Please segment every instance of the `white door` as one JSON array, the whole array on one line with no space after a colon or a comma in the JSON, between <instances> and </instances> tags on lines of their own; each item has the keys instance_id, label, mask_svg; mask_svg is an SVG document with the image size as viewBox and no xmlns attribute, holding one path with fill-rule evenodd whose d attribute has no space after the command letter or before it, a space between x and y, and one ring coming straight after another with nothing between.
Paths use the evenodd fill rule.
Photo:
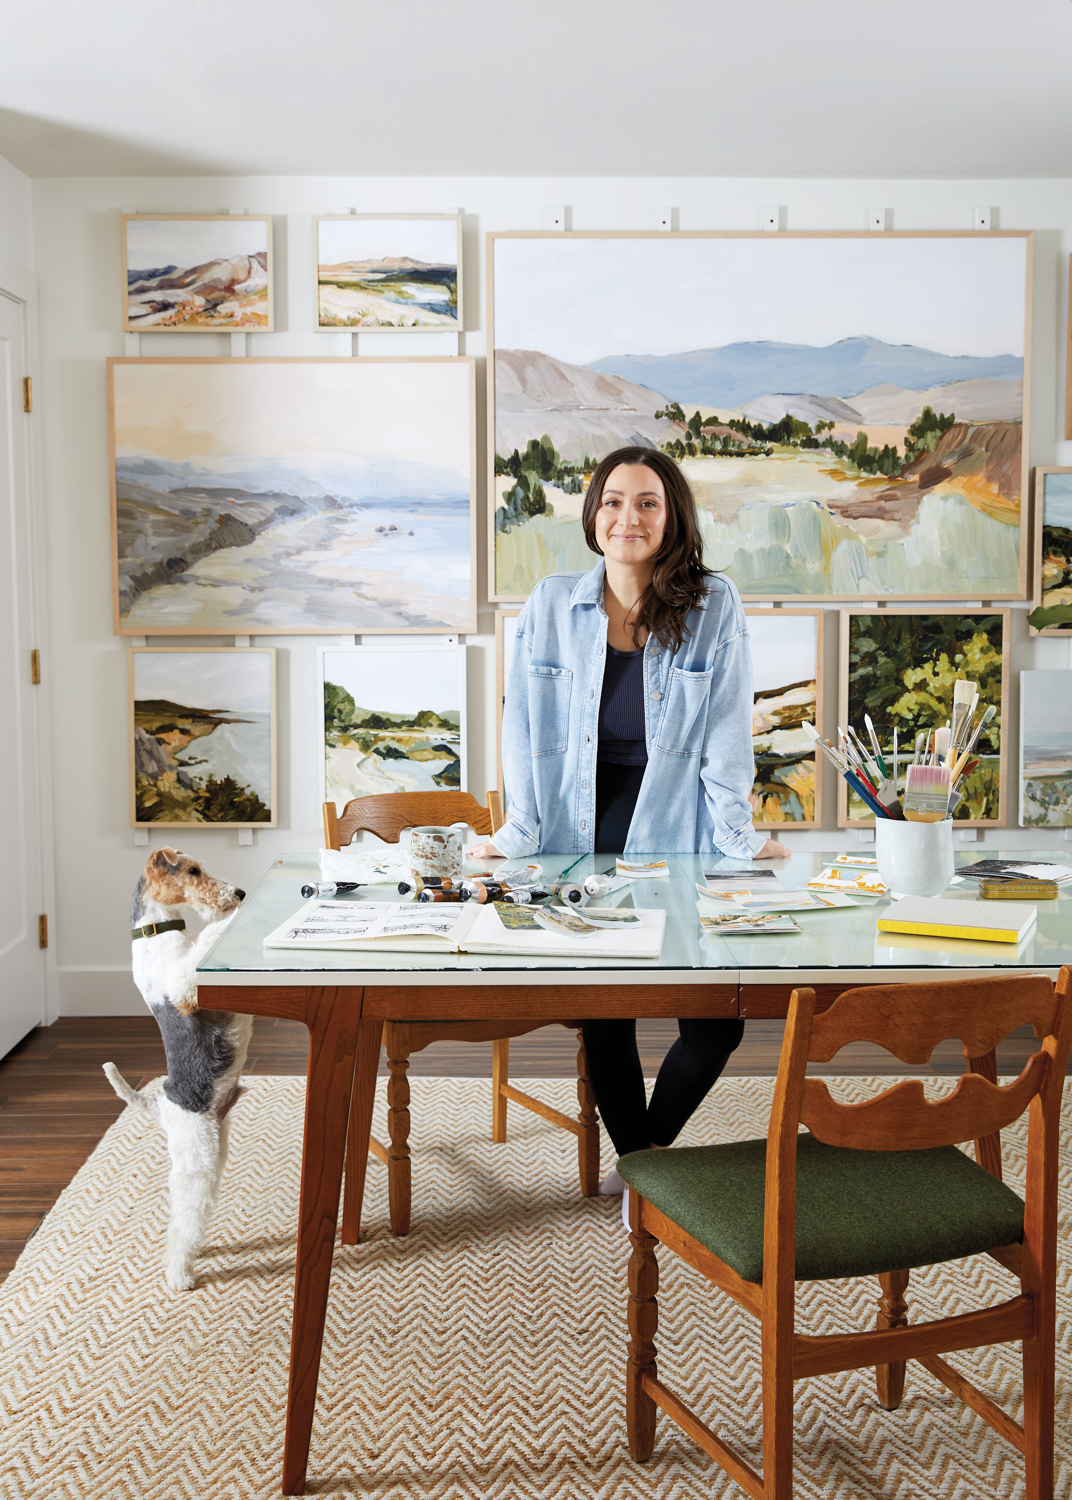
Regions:
<instances>
[{"instance_id":1,"label":"white door","mask_svg":"<svg viewBox=\"0 0 1072 1500\"><path fill-rule=\"evenodd\" d=\"M44 690L32 685L32 567L28 457L28 418L24 411L23 382L26 367L22 304L0 292L0 1035L0 1056L6 1054L31 1028L45 1020L45 967L38 919L43 912L34 693Z\"/></svg>"}]
</instances>

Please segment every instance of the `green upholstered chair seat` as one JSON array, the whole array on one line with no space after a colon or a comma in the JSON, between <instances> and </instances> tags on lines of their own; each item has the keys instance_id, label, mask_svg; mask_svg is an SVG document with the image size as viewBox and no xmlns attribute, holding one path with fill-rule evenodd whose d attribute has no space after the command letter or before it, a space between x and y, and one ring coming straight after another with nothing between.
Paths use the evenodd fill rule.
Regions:
<instances>
[{"instance_id":1,"label":"green upholstered chair seat","mask_svg":"<svg viewBox=\"0 0 1072 1500\"><path fill-rule=\"evenodd\" d=\"M796 1280L833 1279L929 1265L1021 1241L1023 1234L1024 1201L954 1146L894 1153L827 1146L806 1133L798 1141L797 1176ZM749 1282L762 1280L766 1139L713 1146L629 1153L618 1162L619 1173L632 1188Z\"/></svg>"}]
</instances>

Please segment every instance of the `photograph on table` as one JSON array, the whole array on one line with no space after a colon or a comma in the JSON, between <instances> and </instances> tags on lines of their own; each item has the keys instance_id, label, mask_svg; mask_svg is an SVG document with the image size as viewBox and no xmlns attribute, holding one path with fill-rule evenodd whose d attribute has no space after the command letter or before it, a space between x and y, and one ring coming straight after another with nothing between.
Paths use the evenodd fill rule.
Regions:
<instances>
[{"instance_id":1,"label":"photograph on table","mask_svg":"<svg viewBox=\"0 0 1072 1500\"><path fill-rule=\"evenodd\" d=\"M746 598L789 601L1024 597L1026 593L1026 441L1030 233L981 234L492 233L488 236L489 370L489 548L492 600L523 600L542 576L591 566L580 521L585 486L596 463L618 447L648 445L679 459L697 497L707 565L725 571Z\"/></svg>"},{"instance_id":2,"label":"photograph on table","mask_svg":"<svg viewBox=\"0 0 1072 1500\"><path fill-rule=\"evenodd\" d=\"M364 215L319 216L314 222L314 251L317 274L317 326L324 331L357 330L396 332L439 330L457 331L462 328L461 216L444 214Z\"/></svg>"},{"instance_id":3,"label":"photograph on table","mask_svg":"<svg viewBox=\"0 0 1072 1500\"><path fill-rule=\"evenodd\" d=\"M503 799L504 812L506 805L502 758L502 727L506 692L512 660L517 618L521 612L518 608L496 611L496 744L498 788Z\"/></svg>"},{"instance_id":4,"label":"photograph on table","mask_svg":"<svg viewBox=\"0 0 1072 1500\"><path fill-rule=\"evenodd\" d=\"M1021 827L1072 827L1072 669L1059 670L1028 670L1020 672L1020 748L1019 823Z\"/></svg>"},{"instance_id":5,"label":"photograph on table","mask_svg":"<svg viewBox=\"0 0 1072 1500\"><path fill-rule=\"evenodd\" d=\"M750 800L756 829L775 829L790 824L802 829L821 827L822 777L814 742L801 727L807 720L823 735L822 710L823 611L818 609L749 610L745 611L748 621L754 677L753 745L756 773Z\"/></svg>"},{"instance_id":6,"label":"photograph on table","mask_svg":"<svg viewBox=\"0 0 1072 1500\"><path fill-rule=\"evenodd\" d=\"M272 218L241 215L121 215L123 327L126 332L183 332L272 331L274 324L272 292Z\"/></svg>"},{"instance_id":7,"label":"photograph on table","mask_svg":"<svg viewBox=\"0 0 1072 1500\"><path fill-rule=\"evenodd\" d=\"M980 733L968 766L978 762L961 783L962 798L952 817L959 827L1005 826L1006 754L1004 740L1008 686L1010 609L965 610L946 607L925 610L896 608L860 611L844 609L840 612L839 690L838 726L846 729L850 724L866 740L865 714L871 718L887 766L891 769L893 730L898 734L899 788L903 794L905 766L911 761L917 736L944 727L952 718L955 682L961 678L975 683L979 694L973 723L991 706L996 712ZM873 814L839 776L837 826L873 825Z\"/></svg>"},{"instance_id":8,"label":"photograph on table","mask_svg":"<svg viewBox=\"0 0 1072 1500\"><path fill-rule=\"evenodd\" d=\"M1035 467L1033 474L1034 514L1034 574L1032 594L1033 607L1028 620L1036 633L1051 636L1072 634L1072 467Z\"/></svg>"},{"instance_id":9,"label":"photograph on table","mask_svg":"<svg viewBox=\"0 0 1072 1500\"><path fill-rule=\"evenodd\" d=\"M396 792L465 790L465 648L436 646L383 649L362 646L353 648L324 648L319 652L322 713L321 801L334 801L339 812L353 798Z\"/></svg>"},{"instance_id":10,"label":"photograph on table","mask_svg":"<svg viewBox=\"0 0 1072 1500\"><path fill-rule=\"evenodd\" d=\"M275 704L275 650L270 648L132 648L129 655L129 721L132 826L228 825L242 827L275 827L277 822Z\"/></svg>"},{"instance_id":11,"label":"photograph on table","mask_svg":"<svg viewBox=\"0 0 1072 1500\"><path fill-rule=\"evenodd\" d=\"M113 503L114 629L119 634L457 633L476 630L474 360L454 358L116 359L108 361Z\"/></svg>"}]
</instances>

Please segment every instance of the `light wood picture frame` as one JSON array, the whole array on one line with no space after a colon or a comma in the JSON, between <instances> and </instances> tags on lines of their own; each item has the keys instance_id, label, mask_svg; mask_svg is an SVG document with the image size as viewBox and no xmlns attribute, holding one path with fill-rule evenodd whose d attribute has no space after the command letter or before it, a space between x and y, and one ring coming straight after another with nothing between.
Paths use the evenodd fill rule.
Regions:
<instances>
[{"instance_id":1,"label":"light wood picture frame","mask_svg":"<svg viewBox=\"0 0 1072 1500\"><path fill-rule=\"evenodd\" d=\"M823 708L823 640L825 611L821 608L791 608L765 609L747 607L754 673L753 748L757 771L751 798L754 810L753 827L775 833L821 828L823 765L816 746L801 727L804 720L813 724L821 736L825 735Z\"/></svg>"},{"instance_id":2,"label":"light wood picture frame","mask_svg":"<svg viewBox=\"0 0 1072 1500\"><path fill-rule=\"evenodd\" d=\"M912 755L916 733L944 725L952 712L953 680L966 677L979 683L980 709L994 702L999 714L979 739L980 768L963 782L964 798L954 814L955 826L962 829L1004 827L1007 820L1008 720L1011 611L1008 607L965 608L935 606L846 609L840 610L838 724L864 734L863 711L870 713L884 753L891 750L893 727L883 709L891 702L898 701L900 784L903 790L903 767ZM839 776L837 827L873 827L874 819L850 793L846 782ZM963 622L964 628L957 633L944 626L921 635L919 649L912 649L893 622L910 619ZM863 639L857 629L867 629L866 662L857 654ZM988 815L972 815L974 807L994 810Z\"/></svg>"},{"instance_id":3,"label":"light wood picture frame","mask_svg":"<svg viewBox=\"0 0 1072 1500\"><path fill-rule=\"evenodd\" d=\"M858 599L1024 599L1027 591L1027 506L1032 236L1018 231L832 232L515 232L487 235L489 539L489 599L520 602L542 575L591 566L579 521L583 490L595 462L620 446L649 443L679 456L697 494L708 564L726 570L747 602L850 603Z\"/></svg>"},{"instance_id":4,"label":"light wood picture frame","mask_svg":"<svg viewBox=\"0 0 1072 1500\"><path fill-rule=\"evenodd\" d=\"M476 631L477 532L475 359L454 357L363 358L109 359L108 370L115 633L151 636L245 634L452 634Z\"/></svg>"},{"instance_id":5,"label":"light wood picture frame","mask_svg":"<svg viewBox=\"0 0 1072 1500\"><path fill-rule=\"evenodd\" d=\"M274 330L272 223L271 216L235 215L143 214L121 214L122 319L125 332L175 333L270 332Z\"/></svg>"},{"instance_id":6,"label":"light wood picture frame","mask_svg":"<svg viewBox=\"0 0 1072 1500\"><path fill-rule=\"evenodd\" d=\"M1072 669L1022 670L1019 674L1020 719L1018 781L1018 820L1020 828L1072 828Z\"/></svg>"},{"instance_id":7,"label":"light wood picture frame","mask_svg":"<svg viewBox=\"0 0 1072 1500\"><path fill-rule=\"evenodd\" d=\"M1034 526L1033 550L1032 614L1037 609L1058 606L1072 606L1072 467L1035 467L1032 477ZM1032 635L1072 637L1072 610L1067 623L1057 623L1039 627L1029 626Z\"/></svg>"},{"instance_id":8,"label":"light wood picture frame","mask_svg":"<svg viewBox=\"0 0 1072 1500\"><path fill-rule=\"evenodd\" d=\"M506 806L502 752L502 730L506 690L512 658L512 651L516 621L522 610L518 609L497 609L495 616L495 672L496 694L496 749L497 783L505 812Z\"/></svg>"},{"instance_id":9,"label":"light wood picture frame","mask_svg":"<svg viewBox=\"0 0 1072 1500\"><path fill-rule=\"evenodd\" d=\"M467 790L466 646L412 642L399 647L361 646L322 647L318 651L320 750L318 757L321 803L333 800L339 813L352 798L398 792Z\"/></svg>"},{"instance_id":10,"label":"light wood picture frame","mask_svg":"<svg viewBox=\"0 0 1072 1500\"><path fill-rule=\"evenodd\" d=\"M1070 255L1069 268L1069 304L1067 326L1066 365L1065 420L1065 426L1064 435L1066 439L1072 439L1072 255Z\"/></svg>"},{"instance_id":11,"label":"light wood picture frame","mask_svg":"<svg viewBox=\"0 0 1072 1500\"><path fill-rule=\"evenodd\" d=\"M276 698L276 650L263 647L138 647L129 650L128 683L128 735L130 786L130 818L132 827L184 827L273 828L278 822Z\"/></svg>"},{"instance_id":12,"label":"light wood picture frame","mask_svg":"<svg viewBox=\"0 0 1072 1500\"><path fill-rule=\"evenodd\" d=\"M464 327L464 291L461 214L432 213L386 214L317 215L313 223L314 302L318 332L379 332L396 334L461 331Z\"/></svg>"}]
</instances>

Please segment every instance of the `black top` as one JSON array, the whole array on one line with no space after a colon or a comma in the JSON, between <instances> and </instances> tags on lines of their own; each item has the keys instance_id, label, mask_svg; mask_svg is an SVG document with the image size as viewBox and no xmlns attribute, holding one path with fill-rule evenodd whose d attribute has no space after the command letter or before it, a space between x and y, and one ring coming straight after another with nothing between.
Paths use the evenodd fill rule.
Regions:
<instances>
[{"instance_id":1,"label":"black top","mask_svg":"<svg viewBox=\"0 0 1072 1500\"><path fill-rule=\"evenodd\" d=\"M645 766L647 762L643 692L643 651L624 652L608 645L598 723L598 761L621 765Z\"/></svg>"}]
</instances>

